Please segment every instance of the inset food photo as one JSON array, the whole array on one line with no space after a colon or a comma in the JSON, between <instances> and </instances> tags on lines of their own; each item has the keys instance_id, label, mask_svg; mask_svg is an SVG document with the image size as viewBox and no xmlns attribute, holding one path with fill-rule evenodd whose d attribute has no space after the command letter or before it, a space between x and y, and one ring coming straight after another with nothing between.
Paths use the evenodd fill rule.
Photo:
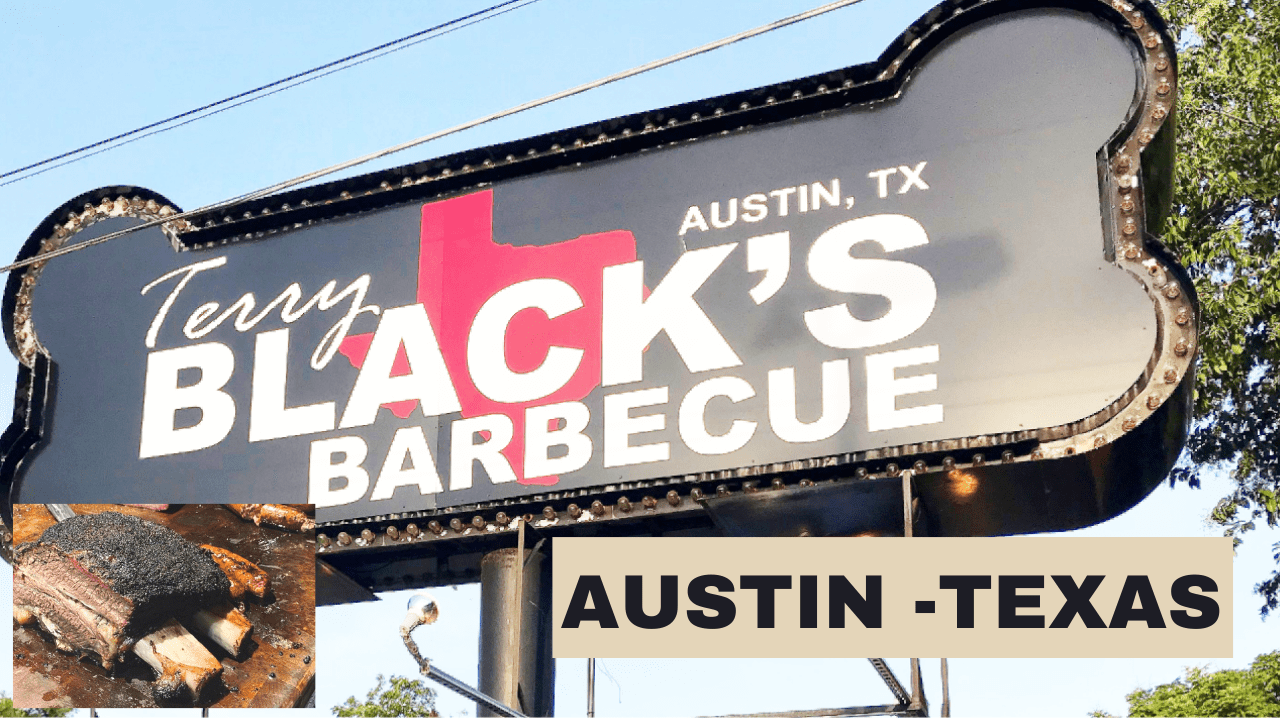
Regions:
<instances>
[{"instance_id":1,"label":"inset food photo","mask_svg":"<svg viewBox=\"0 0 1280 720\"><path fill-rule=\"evenodd\" d=\"M315 562L314 511L311 505L234 504L38 505L13 505L14 706L28 708L71 707L259 707L304 707L315 692Z\"/></svg>"}]
</instances>

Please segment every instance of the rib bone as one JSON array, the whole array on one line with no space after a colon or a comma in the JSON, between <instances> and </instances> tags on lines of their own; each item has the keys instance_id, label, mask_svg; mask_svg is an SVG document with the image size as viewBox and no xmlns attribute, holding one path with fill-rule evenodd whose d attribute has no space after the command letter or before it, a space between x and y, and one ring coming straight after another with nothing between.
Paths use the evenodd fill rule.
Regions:
<instances>
[{"instance_id":1,"label":"rib bone","mask_svg":"<svg viewBox=\"0 0 1280 720\"><path fill-rule=\"evenodd\" d=\"M244 641L252 633L253 625L239 610L228 604L221 604L197 611L192 615L190 623L194 630L208 637L234 657L238 657Z\"/></svg>"},{"instance_id":2,"label":"rib bone","mask_svg":"<svg viewBox=\"0 0 1280 720\"><path fill-rule=\"evenodd\" d=\"M219 662L196 638L174 619L170 619L158 629L138 640L133 649L135 654L155 669L158 675L154 691L157 696L166 699L174 699L179 695L181 686L185 685L197 700L209 681L219 676L222 668Z\"/></svg>"}]
</instances>

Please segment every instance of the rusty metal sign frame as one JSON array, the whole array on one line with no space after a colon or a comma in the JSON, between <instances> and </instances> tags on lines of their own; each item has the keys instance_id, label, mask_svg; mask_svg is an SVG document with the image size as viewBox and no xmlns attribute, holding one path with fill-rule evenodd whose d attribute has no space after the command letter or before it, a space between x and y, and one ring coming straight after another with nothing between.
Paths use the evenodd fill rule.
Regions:
<instances>
[{"instance_id":1,"label":"rusty metal sign frame","mask_svg":"<svg viewBox=\"0 0 1280 720\"><path fill-rule=\"evenodd\" d=\"M558 492L535 492L521 498L322 524L317 539L320 556L367 587L383 590L475 580L482 553L512 544L522 520L534 534L652 534L712 532L708 508L731 496L800 496L818 487L850 483L894 483L907 468L915 472L928 533L953 535L984 534L982 527L943 523L928 511L954 484L974 481L1012 487L1031 462L1044 484L1113 472L1137 478L1124 492L1100 499L1098 511L1114 514L1138 502L1170 470L1188 431L1199 309L1189 277L1149 230L1162 224L1170 203L1177 75L1173 41L1152 2L1111 0L946 0L915 22L874 62L774 85L623 117L262 198L226 210L164 226L176 249L194 249L250 240L395 205L438 198L497 182L897 96L923 58L948 37L982 20L1031 6L1085 11L1111 24L1131 43L1140 62L1139 89L1126 122L1097 154L1106 259L1131 273L1152 300L1156 316L1156 345L1144 372L1122 396L1102 410L1076 423L1028 431L972 437ZM40 439L45 404L50 398L50 360L31 323L31 295L44 263L10 274L2 312L6 340L20 363L13 420L0 439L0 482L11 483L24 456ZM137 188L111 187L83 194L52 213L32 234L17 257L23 259L61 247L82 229L110 217L165 218L178 207L158 194Z\"/></svg>"}]
</instances>

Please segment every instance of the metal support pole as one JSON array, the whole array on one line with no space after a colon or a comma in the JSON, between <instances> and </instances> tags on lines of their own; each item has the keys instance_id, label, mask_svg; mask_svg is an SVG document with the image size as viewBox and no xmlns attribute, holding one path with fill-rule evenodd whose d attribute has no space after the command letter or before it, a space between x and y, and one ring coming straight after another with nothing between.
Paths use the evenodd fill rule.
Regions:
<instances>
[{"instance_id":1,"label":"metal support pole","mask_svg":"<svg viewBox=\"0 0 1280 720\"><path fill-rule=\"evenodd\" d=\"M941 690L942 694L941 717L950 717L949 685L948 670L948 660L945 658L941 658Z\"/></svg>"},{"instance_id":2,"label":"metal support pole","mask_svg":"<svg viewBox=\"0 0 1280 720\"><path fill-rule=\"evenodd\" d=\"M914 501L913 480L914 474L912 470L905 470L901 472L903 499L904 538L912 538L914 533ZM919 716L927 716L928 712L921 674L919 658L912 658L910 662L911 674L911 687L910 708L913 714Z\"/></svg>"},{"instance_id":3,"label":"metal support pole","mask_svg":"<svg viewBox=\"0 0 1280 720\"><path fill-rule=\"evenodd\" d=\"M907 470L902 472L904 507L904 537L909 538L913 537L914 523L913 471ZM941 717L950 717L948 665L946 658L940 658L942 700ZM924 699L922 683L919 682L919 659L912 659L912 708L916 707L917 685L919 689L919 703L927 715L927 703Z\"/></svg>"},{"instance_id":4,"label":"metal support pole","mask_svg":"<svg viewBox=\"0 0 1280 720\"><path fill-rule=\"evenodd\" d=\"M523 649L520 639L523 631L523 614L522 609L524 598L523 568L525 556L525 525L522 518L517 520L517 551L515 556L520 564L520 571L514 572L514 590L505 601L509 603L507 612L511 622L507 627L509 635L508 647L512 650L510 658L510 676L519 679ZM519 685L516 689L516 701L520 700ZM520 707L514 703L511 703L511 707Z\"/></svg>"},{"instance_id":5,"label":"metal support pole","mask_svg":"<svg viewBox=\"0 0 1280 720\"><path fill-rule=\"evenodd\" d=\"M554 664L551 654L551 601L550 562L537 546L532 552L523 550L523 526L518 539L519 547L502 549L486 554L481 561L481 602L479 688L481 692L529 716L550 716L554 707ZM477 717L495 717L489 708L477 705Z\"/></svg>"},{"instance_id":6,"label":"metal support pole","mask_svg":"<svg viewBox=\"0 0 1280 720\"><path fill-rule=\"evenodd\" d=\"M596 658L588 658L587 675L587 706L586 717L595 717L595 674Z\"/></svg>"},{"instance_id":7,"label":"metal support pole","mask_svg":"<svg viewBox=\"0 0 1280 720\"><path fill-rule=\"evenodd\" d=\"M909 538L913 537L914 522L913 514L913 491L912 487L913 475L913 471L909 470L904 470L901 474L902 481L904 524L904 537Z\"/></svg>"},{"instance_id":8,"label":"metal support pole","mask_svg":"<svg viewBox=\"0 0 1280 720\"><path fill-rule=\"evenodd\" d=\"M918 717L928 717L928 704L925 696L920 669L920 662L919 658L911 658L911 699L910 708L913 714Z\"/></svg>"}]
</instances>

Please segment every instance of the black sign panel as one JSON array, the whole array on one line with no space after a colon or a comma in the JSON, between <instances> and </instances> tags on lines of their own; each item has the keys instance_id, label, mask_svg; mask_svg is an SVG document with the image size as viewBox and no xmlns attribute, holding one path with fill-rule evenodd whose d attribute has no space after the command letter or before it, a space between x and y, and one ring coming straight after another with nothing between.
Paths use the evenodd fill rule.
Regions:
<instances>
[{"instance_id":1,"label":"black sign panel","mask_svg":"<svg viewBox=\"0 0 1280 720\"><path fill-rule=\"evenodd\" d=\"M844 477L855 483L915 468L943 533L995 533L1079 525L1131 506L1164 474L1180 443L1195 336L1190 284L1142 230L1159 216L1168 163L1173 52L1151 9L1081 1L1030 10L1015 2L948 3L921 20L878 63L285 194L72 253L11 279L5 300L10 344L23 361L18 418L5 437L13 501L312 501L324 523L388 517L448 518L466 508L520 507L577 496L608 501L565 522L613 518L620 490L657 485L712 495L711 481L777 475L782 486ZM155 193L109 188L71 202L38 230L22 255L103 235L168 211ZM1038 465L1043 485L1121 488L1103 502L1075 491L1009 514L1010 494L978 485L1024 482ZM1144 432L1160 439L1143 471L1120 479L1105 462L1074 462ZM463 528L432 527L433 538L507 530L506 512Z\"/></svg>"}]
</instances>

